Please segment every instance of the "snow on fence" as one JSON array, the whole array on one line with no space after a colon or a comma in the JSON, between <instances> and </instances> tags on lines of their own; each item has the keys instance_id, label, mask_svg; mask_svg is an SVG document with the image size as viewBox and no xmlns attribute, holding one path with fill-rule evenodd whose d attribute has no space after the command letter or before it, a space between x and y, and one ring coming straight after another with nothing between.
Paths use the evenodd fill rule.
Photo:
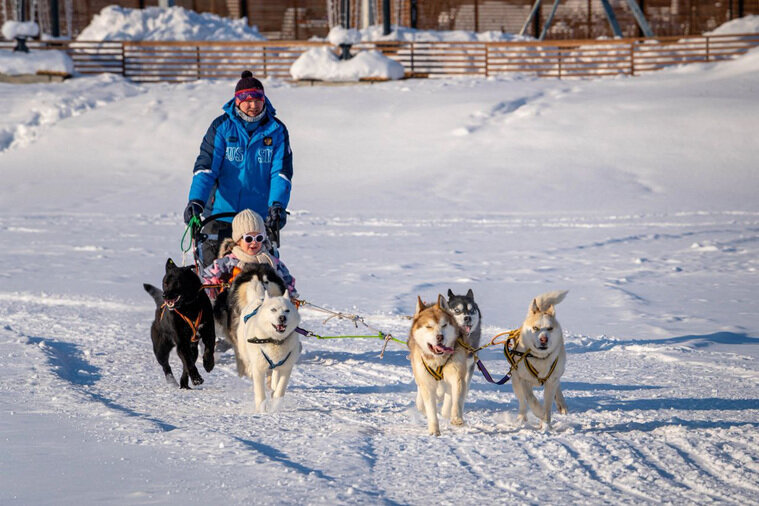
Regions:
<instances>
[{"instance_id":1,"label":"snow on fence","mask_svg":"<svg viewBox=\"0 0 759 506\"><path fill-rule=\"evenodd\" d=\"M354 51L375 49L402 64L408 77L441 77L461 75L487 76L511 73L557 78L577 78L614 75L634 75L657 70L669 66L734 58L759 45L759 34L731 34L727 35L597 40L582 40L519 42L425 42L391 41L362 42L353 46ZM30 49L62 49L68 51L78 72L84 74L111 72L121 74L134 81L186 81L209 78L237 78L241 68L250 69L255 75L290 80L289 67L308 48L330 45L324 42L290 41L209 41L179 42L153 41L64 42L60 41L28 41ZM12 49L13 42L0 42L0 49Z\"/></svg>"}]
</instances>

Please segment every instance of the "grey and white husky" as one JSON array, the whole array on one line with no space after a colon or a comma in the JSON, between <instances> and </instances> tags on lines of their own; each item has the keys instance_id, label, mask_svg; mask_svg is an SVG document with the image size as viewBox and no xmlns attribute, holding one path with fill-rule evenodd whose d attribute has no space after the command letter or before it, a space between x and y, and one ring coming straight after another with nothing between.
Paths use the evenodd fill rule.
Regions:
<instances>
[{"instance_id":1,"label":"grey and white husky","mask_svg":"<svg viewBox=\"0 0 759 506\"><path fill-rule=\"evenodd\" d=\"M447 311L451 313L461 330L464 341L473 348L479 347L481 338L481 313L477 304L475 301L472 289L469 289L465 295L456 295L449 289L447 294L448 298L446 308ZM467 353L467 368L464 397L468 392L472 378L475 365L474 356ZM447 416L450 410L451 400L449 395L444 396L442 411L443 415Z\"/></svg>"}]
</instances>

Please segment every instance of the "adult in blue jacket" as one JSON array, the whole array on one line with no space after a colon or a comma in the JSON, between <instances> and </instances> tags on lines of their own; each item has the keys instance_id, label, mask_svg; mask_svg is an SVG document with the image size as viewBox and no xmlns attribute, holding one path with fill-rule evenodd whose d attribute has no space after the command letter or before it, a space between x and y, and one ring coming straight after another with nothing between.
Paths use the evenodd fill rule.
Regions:
<instances>
[{"instance_id":1,"label":"adult in blue jacket","mask_svg":"<svg viewBox=\"0 0 759 506\"><path fill-rule=\"evenodd\" d=\"M276 116L276 110L265 96L263 84L248 71L244 71L235 89L235 97L223 106L224 114L214 119L201 143L200 152L195 163L188 203L184 212L184 221L188 224L193 215L199 215L205 211L211 214L234 212L250 209L265 217L267 228L272 232L277 233L286 223L286 208L289 202L293 172L292 155L287 128ZM214 249L225 238L231 236L231 218L216 223L216 230L209 230L208 250ZM204 252L204 264L214 254Z\"/></svg>"}]
</instances>

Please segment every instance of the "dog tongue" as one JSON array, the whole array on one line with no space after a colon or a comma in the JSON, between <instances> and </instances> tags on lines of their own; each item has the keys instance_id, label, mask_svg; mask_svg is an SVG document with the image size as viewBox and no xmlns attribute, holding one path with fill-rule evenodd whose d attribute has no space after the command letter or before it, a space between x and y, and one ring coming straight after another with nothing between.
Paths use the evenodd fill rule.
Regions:
<instances>
[{"instance_id":1,"label":"dog tongue","mask_svg":"<svg viewBox=\"0 0 759 506\"><path fill-rule=\"evenodd\" d=\"M471 331L472 327L470 326L464 326L464 329L467 334L469 334Z\"/></svg>"},{"instance_id":2,"label":"dog tongue","mask_svg":"<svg viewBox=\"0 0 759 506\"><path fill-rule=\"evenodd\" d=\"M445 354L452 354L454 351L454 349L441 345L437 345L433 347L436 353Z\"/></svg>"}]
</instances>

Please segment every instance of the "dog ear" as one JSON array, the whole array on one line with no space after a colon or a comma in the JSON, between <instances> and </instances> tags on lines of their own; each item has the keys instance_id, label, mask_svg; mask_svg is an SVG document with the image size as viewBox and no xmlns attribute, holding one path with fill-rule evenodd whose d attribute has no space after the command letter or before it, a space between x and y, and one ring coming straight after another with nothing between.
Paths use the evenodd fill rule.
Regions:
<instances>
[{"instance_id":1,"label":"dog ear","mask_svg":"<svg viewBox=\"0 0 759 506\"><path fill-rule=\"evenodd\" d=\"M454 297L454 294L451 289L448 289L447 295L449 299Z\"/></svg>"},{"instance_id":2,"label":"dog ear","mask_svg":"<svg viewBox=\"0 0 759 506\"><path fill-rule=\"evenodd\" d=\"M555 316L555 309L553 305L552 305L542 312L544 313L551 316Z\"/></svg>"},{"instance_id":3,"label":"dog ear","mask_svg":"<svg viewBox=\"0 0 759 506\"><path fill-rule=\"evenodd\" d=\"M537 304L537 299L533 299L531 306L530 311L532 314L536 314L540 313L540 309Z\"/></svg>"},{"instance_id":4,"label":"dog ear","mask_svg":"<svg viewBox=\"0 0 759 506\"><path fill-rule=\"evenodd\" d=\"M291 299L290 294L288 289L286 289L283 295L285 297L289 300Z\"/></svg>"},{"instance_id":5,"label":"dog ear","mask_svg":"<svg viewBox=\"0 0 759 506\"><path fill-rule=\"evenodd\" d=\"M450 311L450 308L445 297L441 294L438 295L437 303L436 303L438 307L439 307L445 311Z\"/></svg>"},{"instance_id":6,"label":"dog ear","mask_svg":"<svg viewBox=\"0 0 759 506\"><path fill-rule=\"evenodd\" d=\"M472 289L470 288L467 292L466 296L471 299L474 299L474 295Z\"/></svg>"},{"instance_id":7,"label":"dog ear","mask_svg":"<svg viewBox=\"0 0 759 506\"><path fill-rule=\"evenodd\" d=\"M173 260L170 258L168 258L168 259L165 266L165 270L167 273L171 270L176 268L177 267Z\"/></svg>"},{"instance_id":8,"label":"dog ear","mask_svg":"<svg viewBox=\"0 0 759 506\"><path fill-rule=\"evenodd\" d=\"M263 297L262 302L264 302L270 298L270 296L268 290L264 289L263 292Z\"/></svg>"},{"instance_id":9,"label":"dog ear","mask_svg":"<svg viewBox=\"0 0 759 506\"><path fill-rule=\"evenodd\" d=\"M415 312L415 316L425 309L425 307L424 303L420 297L418 295L417 300Z\"/></svg>"}]
</instances>

